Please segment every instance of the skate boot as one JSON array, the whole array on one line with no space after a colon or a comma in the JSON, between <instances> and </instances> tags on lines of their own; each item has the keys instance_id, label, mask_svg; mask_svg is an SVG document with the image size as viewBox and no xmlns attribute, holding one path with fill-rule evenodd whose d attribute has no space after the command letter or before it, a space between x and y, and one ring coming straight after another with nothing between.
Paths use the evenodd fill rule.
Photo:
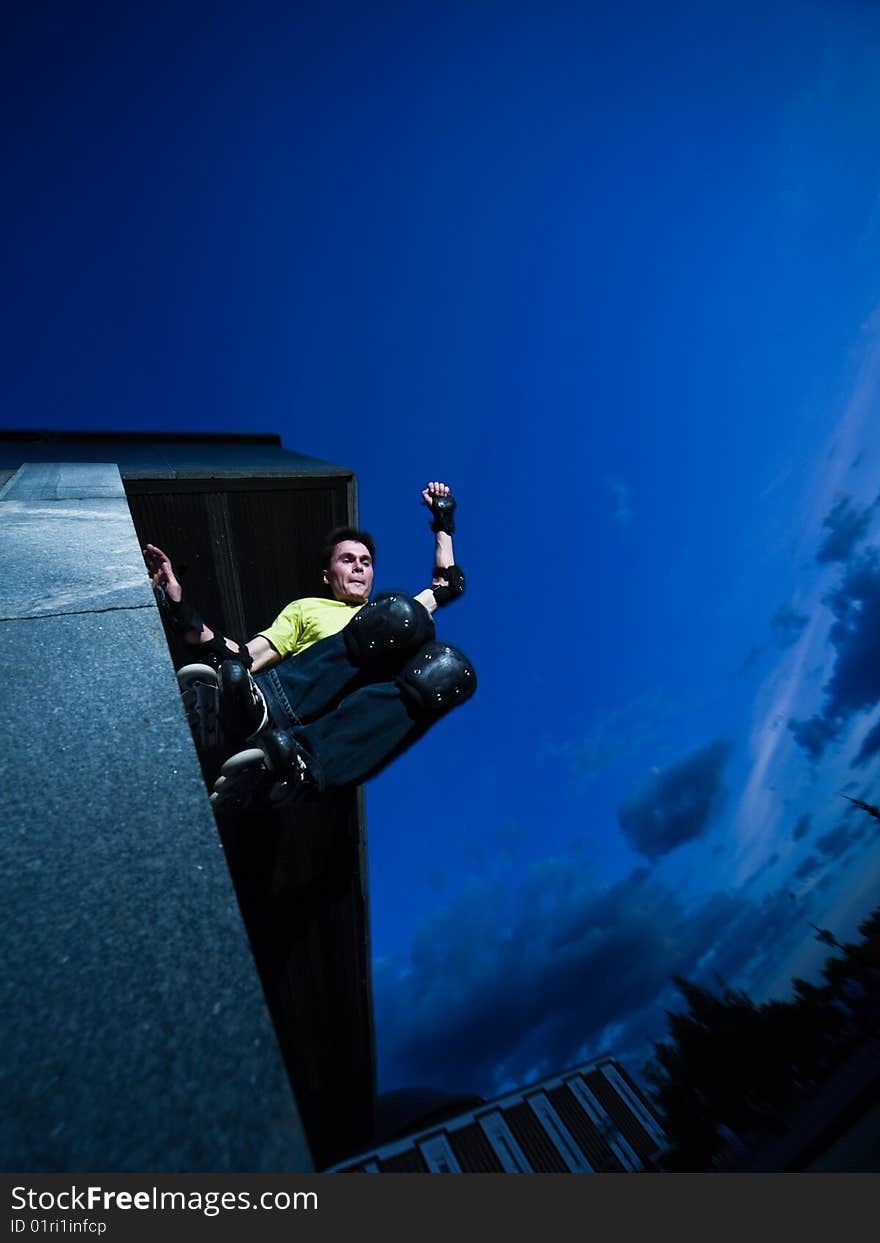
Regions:
<instances>
[{"instance_id":1,"label":"skate boot","mask_svg":"<svg viewBox=\"0 0 880 1243\"><path fill-rule=\"evenodd\" d=\"M210 797L211 806L219 818L234 818L265 802L274 807L316 798L320 791L309 763L308 754L288 731L272 728L262 730L259 736L260 746L241 751L225 762Z\"/></svg>"},{"instance_id":2,"label":"skate boot","mask_svg":"<svg viewBox=\"0 0 880 1243\"><path fill-rule=\"evenodd\" d=\"M253 742L268 723L269 718L266 702L261 691L241 660L223 660L219 667L220 710L223 726L230 738L241 738L248 742Z\"/></svg>"},{"instance_id":3,"label":"skate boot","mask_svg":"<svg viewBox=\"0 0 880 1243\"><path fill-rule=\"evenodd\" d=\"M267 765L271 771L274 782L269 793L270 800L275 807L297 801L310 801L316 799L320 792L309 754L299 743L291 732L276 728L264 729L259 739Z\"/></svg>"},{"instance_id":4,"label":"skate boot","mask_svg":"<svg viewBox=\"0 0 880 1243\"><path fill-rule=\"evenodd\" d=\"M220 711L220 681L214 669L207 665L198 663L185 666L178 671L177 678L187 718L199 754L211 752L222 744L223 734Z\"/></svg>"}]
</instances>

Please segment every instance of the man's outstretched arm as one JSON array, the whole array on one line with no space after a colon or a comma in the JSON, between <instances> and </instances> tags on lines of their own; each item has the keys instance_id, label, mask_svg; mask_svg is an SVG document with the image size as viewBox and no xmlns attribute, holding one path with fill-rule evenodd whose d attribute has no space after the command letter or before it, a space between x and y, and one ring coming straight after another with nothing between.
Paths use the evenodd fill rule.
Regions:
<instances>
[{"instance_id":1,"label":"man's outstretched arm","mask_svg":"<svg viewBox=\"0 0 880 1243\"><path fill-rule=\"evenodd\" d=\"M421 493L423 501L433 515L432 528L435 538L434 568L431 587L422 591L415 597L432 613L439 607L449 603L464 591L464 575L460 568L455 565L452 538L455 528L453 516L456 504L448 485L439 481L433 481L428 483Z\"/></svg>"},{"instance_id":2,"label":"man's outstretched arm","mask_svg":"<svg viewBox=\"0 0 880 1243\"><path fill-rule=\"evenodd\" d=\"M192 607L184 603L182 588L173 570L170 560L164 552L156 546L148 543L143 551L152 586L160 603L160 607L174 629L181 633L186 643L194 647L210 643L215 637L215 632L209 627ZM251 672L256 673L273 666L281 660L279 653L264 636L256 636L245 645L252 661ZM241 655L240 645L222 635L222 640L231 655Z\"/></svg>"}]
</instances>

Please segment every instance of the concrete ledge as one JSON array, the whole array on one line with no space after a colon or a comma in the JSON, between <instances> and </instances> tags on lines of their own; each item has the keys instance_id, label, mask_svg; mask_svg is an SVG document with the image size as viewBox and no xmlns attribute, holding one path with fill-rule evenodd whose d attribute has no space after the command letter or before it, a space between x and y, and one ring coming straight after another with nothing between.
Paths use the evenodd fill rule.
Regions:
<instances>
[{"instance_id":1,"label":"concrete ledge","mask_svg":"<svg viewBox=\"0 0 880 1243\"><path fill-rule=\"evenodd\" d=\"M0 519L3 531L4 565L0 588L0 620L116 608L152 607L154 603L119 473L113 465L24 465L0 491Z\"/></svg>"},{"instance_id":2,"label":"concrete ledge","mask_svg":"<svg viewBox=\"0 0 880 1243\"><path fill-rule=\"evenodd\" d=\"M125 499L124 487L115 463L43 463L24 463L0 491L0 500L30 502L48 500L65 500L89 498L110 498Z\"/></svg>"},{"instance_id":3,"label":"concrete ledge","mask_svg":"<svg viewBox=\"0 0 880 1243\"><path fill-rule=\"evenodd\" d=\"M277 1171L313 1168L258 979L182 708L169 655L130 522L126 540L119 512L100 531L112 530L89 565L90 588L76 597L83 548L80 511L67 514L64 498L47 517L45 499L11 499L8 484L0 508L4 553L2 638L8 656L5 709L0 720L0 770L8 829L3 833L0 890L6 935L0 997L4 1052L0 1072L4 1109L0 1125L0 1162L6 1171ZM24 593L8 586L24 546L32 550L27 590L54 602L41 616L21 615ZM76 613L58 607L60 566L66 573L64 590L80 602ZM93 515L126 502L105 497L84 501ZM88 594L115 601L111 612L87 605ZM138 567L141 583L112 580Z\"/></svg>"}]
</instances>

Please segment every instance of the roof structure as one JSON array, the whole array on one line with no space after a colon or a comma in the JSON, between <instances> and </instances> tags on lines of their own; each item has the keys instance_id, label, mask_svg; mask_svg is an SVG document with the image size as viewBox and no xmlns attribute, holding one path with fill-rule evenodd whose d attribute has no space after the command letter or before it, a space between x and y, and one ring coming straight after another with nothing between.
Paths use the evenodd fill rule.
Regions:
<instances>
[{"instance_id":1,"label":"roof structure","mask_svg":"<svg viewBox=\"0 0 880 1243\"><path fill-rule=\"evenodd\" d=\"M118 466L123 479L228 478L352 478L352 470L282 447L280 435L272 434L240 434L119 432L12 430L0 432L0 468L14 469L23 462L113 462Z\"/></svg>"}]
</instances>

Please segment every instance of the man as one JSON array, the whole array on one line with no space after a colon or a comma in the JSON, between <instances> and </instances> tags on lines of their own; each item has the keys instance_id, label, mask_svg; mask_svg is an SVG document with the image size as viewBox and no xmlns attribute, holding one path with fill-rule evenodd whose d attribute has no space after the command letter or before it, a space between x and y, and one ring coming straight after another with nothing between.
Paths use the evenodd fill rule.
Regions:
<instances>
[{"instance_id":1,"label":"man","mask_svg":"<svg viewBox=\"0 0 880 1243\"><path fill-rule=\"evenodd\" d=\"M236 815L266 793L275 802L320 796L324 791L360 782L375 774L452 708L472 696L477 678L467 657L456 648L436 641L432 614L464 593L464 574L454 561L452 541L456 503L447 484L432 480L420 494L432 514L435 549L432 584L414 596L388 591L370 601L373 579L374 545L369 534L350 527L332 531L325 548L323 578L332 598L306 598L291 602L269 627L242 646L213 631L184 599L167 554L152 544L143 549L151 581L167 623L211 663L188 665L177 674L199 750L218 745L223 735L249 743L224 763L210 799L218 816Z\"/></svg>"}]
</instances>

